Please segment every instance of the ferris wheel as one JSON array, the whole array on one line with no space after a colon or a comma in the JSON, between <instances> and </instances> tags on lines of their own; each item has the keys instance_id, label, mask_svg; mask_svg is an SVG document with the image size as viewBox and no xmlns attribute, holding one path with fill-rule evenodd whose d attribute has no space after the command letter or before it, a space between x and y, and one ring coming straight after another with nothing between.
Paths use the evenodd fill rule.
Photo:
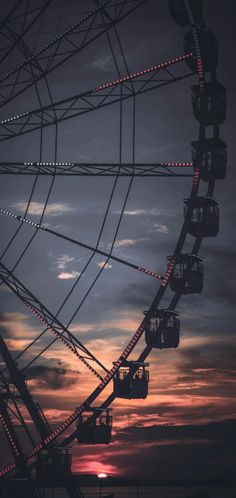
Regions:
<instances>
[{"instance_id":1,"label":"ferris wheel","mask_svg":"<svg viewBox=\"0 0 236 498\"><path fill-rule=\"evenodd\" d=\"M21 215L15 210L0 206L1 219L7 228L0 263L1 286L15 295L24 309L41 323L40 333L13 358L5 340L0 335L0 350L4 365L1 369L0 420L14 460L0 470L1 481L5 496L12 496L17 477L24 478L18 496L43 496L43 490L58 483L65 488L70 497L83 496L71 471L70 445L75 441L80 445L110 444L112 435L112 422L111 405L115 399L144 399L148 396L149 374L148 356L153 349L177 348L180 340L180 317L176 308L182 295L198 294L202 292L204 279L204 262L199 252L203 238L217 236L219 229L219 204L214 195L215 182L226 178L227 148L220 136L220 126L226 119L226 89L217 79L218 42L215 36L205 25L201 0L168 0L170 12L175 22L184 29L184 53L131 73L119 33L119 26L123 21L131 24L137 10L144 5L148 10L148 0L115 0L80 2L81 12L73 23L64 25L76 16L70 10L73 6L68 3L66 12L62 10L50 20L52 0L36 2L20 0L6 14L1 26L2 47L0 58L2 70L0 78L0 105L4 114L0 124L0 141L12 146L19 139L18 157L28 155L37 145L38 159L11 160L9 147L8 160L0 162L0 171L7 190L12 175L19 187L33 178ZM114 252L134 181L137 177L142 181L152 177L192 178L191 189L184 201L182 226L171 255L167 255L167 268L160 273ZM79 317L101 278L113 272L106 271L113 264L144 274L142 278L155 280L157 285L151 302L135 332L109 368L95 350L84 344L85 335L73 330L74 319ZM192 162L136 162L137 100L164 87L190 78L194 80L191 87L193 116L199 125L199 134L192 143ZM41 406L34 401L27 384L27 370L48 351L58 352L58 344L78 361L84 376L91 375L96 381L91 392L87 392L81 403L55 429L51 427ZM91 184L94 177L114 178L108 197L105 201L98 234L90 242L65 230L63 226L55 226L45 222L45 217L59 177L70 178L75 187L78 177ZM62 161L60 157L64 139L58 128L66 123L68 128L85 119L92 122L95 111L109 108L118 114L118 158L117 162ZM60 242L71 245L78 253L89 254L82 260L80 271L73 273L74 283L63 295L60 289L61 304L54 308L54 285L45 302L42 292L37 293L37 279L44 279L36 270L36 265L29 269L26 264L29 253L40 259L37 245L39 239L42 247L54 247ZM47 79L69 63L72 76L74 57L97 46L104 37L116 71L114 78L65 97L53 98L52 81L60 94L60 81ZM129 136L131 161L124 161L124 105L129 102L130 131ZM109 220L111 207L117 194L118 182L122 177L126 182L115 224ZM43 187L46 194L36 223L32 216L36 193ZM113 230L107 250L101 242L105 231L112 226ZM71 306L70 298L78 289L82 289L80 300ZM92 272L91 268L97 255L100 259L98 270ZM24 280L24 272L31 275L33 289ZM51 145L53 160L44 158ZM37 101L35 106L28 97L33 91ZM19 437L17 427L20 423L25 438ZM12 56L14 63L19 56L19 63L6 67ZM107 396L107 386L113 386ZM37 46L45 38L46 42ZM27 439L27 447L22 443ZM27 225L27 238L24 231Z\"/></svg>"}]
</instances>

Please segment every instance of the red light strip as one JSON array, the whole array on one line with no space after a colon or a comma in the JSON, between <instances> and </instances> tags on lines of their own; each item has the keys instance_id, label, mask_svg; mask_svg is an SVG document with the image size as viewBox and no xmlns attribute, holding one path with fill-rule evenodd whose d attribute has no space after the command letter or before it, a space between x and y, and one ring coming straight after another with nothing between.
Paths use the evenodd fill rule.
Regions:
<instances>
[{"instance_id":1,"label":"red light strip","mask_svg":"<svg viewBox=\"0 0 236 498\"><path fill-rule=\"evenodd\" d=\"M111 370L107 374L102 381L85 402L79 407L54 431L41 442L27 453L26 452L25 459L26 461L34 456L43 448L47 446L67 429L78 417L86 408L89 404L95 400L100 392L107 386L118 370L120 366L123 362L128 356L134 347L137 343L145 329L145 325L147 320L147 315L128 344L126 348ZM0 477L5 476L16 468L16 464L11 464L4 468L0 472Z\"/></svg>"},{"instance_id":2,"label":"red light strip","mask_svg":"<svg viewBox=\"0 0 236 498\"><path fill-rule=\"evenodd\" d=\"M137 270L148 275L157 279L161 280L163 279L163 275L162 277L161 275L154 272L141 267L136 267ZM133 268L136 265L132 265Z\"/></svg>"},{"instance_id":3,"label":"red light strip","mask_svg":"<svg viewBox=\"0 0 236 498\"><path fill-rule=\"evenodd\" d=\"M168 283L175 266L176 261L176 257L173 257L167 267L167 271L166 272L163 281L161 285L164 287L166 287Z\"/></svg>"},{"instance_id":4,"label":"red light strip","mask_svg":"<svg viewBox=\"0 0 236 498\"><path fill-rule=\"evenodd\" d=\"M200 93L202 96L205 92L205 83L203 67L203 62L200 47L198 35L198 33L190 4L188 0L184 0L185 8L186 8L192 31L195 49L195 53L197 65L197 70L200 88Z\"/></svg>"},{"instance_id":5,"label":"red light strip","mask_svg":"<svg viewBox=\"0 0 236 498\"><path fill-rule=\"evenodd\" d=\"M131 81L137 78L168 67L179 62L185 61L193 56L193 53L189 53L169 60L163 63L158 64L145 69L125 76L119 79L108 82L98 86L95 88L84 93L83 97L92 95L102 90L117 86L129 81ZM0 124L9 124L23 117L29 118L32 114L33 116L34 111L28 111L30 112L21 113L15 116L8 118L4 120L0 121ZM46 106L47 108L51 106Z\"/></svg>"},{"instance_id":6,"label":"red light strip","mask_svg":"<svg viewBox=\"0 0 236 498\"><path fill-rule=\"evenodd\" d=\"M192 187L192 194L195 193L197 193L199 187L200 179L200 170L198 169L196 169L194 173L194 175Z\"/></svg>"},{"instance_id":7,"label":"red light strip","mask_svg":"<svg viewBox=\"0 0 236 498\"><path fill-rule=\"evenodd\" d=\"M84 363L84 364L95 376L101 380L104 379L78 352L78 351L73 348L66 340L63 335L59 332L47 322L47 320L35 309L31 303L30 303L25 299L24 298L24 302L26 305L35 316L51 331L56 335L58 339L60 339L63 343L80 361Z\"/></svg>"},{"instance_id":8,"label":"red light strip","mask_svg":"<svg viewBox=\"0 0 236 498\"><path fill-rule=\"evenodd\" d=\"M161 166L167 167L165 166L172 167L192 167L193 165L193 163L191 162L164 162L159 164L161 164Z\"/></svg>"},{"instance_id":9,"label":"red light strip","mask_svg":"<svg viewBox=\"0 0 236 498\"><path fill-rule=\"evenodd\" d=\"M4 415L0 414L0 419L5 432L8 439L10 443L14 453L17 458L20 454L15 443L14 438L13 438L10 430L8 426L7 422L3 416Z\"/></svg>"},{"instance_id":10,"label":"red light strip","mask_svg":"<svg viewBox=\"0 0 236 498\"><path fill-rule=\"evenodd\" d=\"M13 463L0 470L0 477L2 477L6 475L12 471L16 469L16 465L17 464Z\"/></svg>"},{"instance_id":11,"label":"red light strip","mask_svg":"<svg viewBox=\"0 0 236 498\"><path fill-rule=\"evenodd\" d=\"M100 91L104 89L110 88L117 85L130 81L136 78L153 72L159 70L163 69L169 66L179 62L183 61L192 57L194 53L190 53L186 54L164 62L157 65L152 66L141 71L136 72L125 76L119 79L108 82L99 86L92 90L93 93L96 92Z\"/></svg>"}]
</instances>

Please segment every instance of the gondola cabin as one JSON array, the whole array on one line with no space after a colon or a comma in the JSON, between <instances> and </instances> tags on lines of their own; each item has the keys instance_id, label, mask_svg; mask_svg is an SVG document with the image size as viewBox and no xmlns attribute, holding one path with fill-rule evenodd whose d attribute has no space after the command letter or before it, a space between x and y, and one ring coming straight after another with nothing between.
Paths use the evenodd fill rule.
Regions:
<instances>
[{"instance_id":1,"label":"gondola cabin","mask_svg":"<svg viewBox=\"0 0 236 498\"><path fill-rule=\"evenodd\" d=\"M115 396L119 398L132 399L142 399L146 398L148 393L149 373L146 368L148 365L147 363L133 362L128 362L124 367L120 367L114 378L114 392Z\"/></svg>"},{"instance_id":2,"label":"gondola cabin","mask_svg":"<svg viewBox=\"0 0 236 498\"><path fill-rule=\"evenodd\" d=\"M204 88L204 92L202 96L200 93L200 85L195 85L191 87L192 93L192 99L193 113L198 122L202 122L205 126L214 125L218 125L224 123L226 116L226 108L227 104L226 99L226 88L220 83L216 81L206 82Z\"/></svg>"},{"instance_id":3,"label":"gondola cabin","mask_svg":"<svg viewBox=\"0 0 236 498\"><path fill-rule=\"evenodd\" d=\"M181 26L185 26L189 24L190 24L188 13L186 8L185 1L183 0L169 0L169 6L170 12L174 20ZM189 2L192 14L196 23L201 22L202 18L201 11L202 13L202 0L190 0Z\"/></svg>"},{"instance_id":4,"label":"gondola cabin","mask_svg":"<svg viewBox=\"0 0 236 498\"><path fill-rule=\"evenodd\" d=\"M90 408L92 409L80 415L77 421L77 439L79 444L108 444L111 442L112 428L112 417L110 414L111 409Z\"/></svg>"},{"instance_id":5,"label":"gondola cabin","mask_svg":"<svg viewBox=\"0 0 236 498\"><path fill-rule=\"evenodd\" d=\"M198 167L200 169L200 173L201 179L205 181L218 180L224 179L226 175L227 157L227 147L225 143L220 139L214 138L205 138L198 141L192 142L192 157L193 167L195 171Z\"/></svg>"},{"instance_id":6,"label":"gondola cabin","mask_svg":"<svg viewBox=\"0 0 236 498\"><path fill-rule=\"evenodd\" d=\"M179 344L180 336L180 321L178 318L179 313L171 310L158 310L153 313L148 325L145 330L145 338L147 346L154 348L160 349L177 348Z\"/></svg>"},{"instance_id":7,"label":"gondola cabin","mask_svg":"<svg viewBox=\"0 0 236 498\"><path fill-rule=\"evenodd\" d=\"M200 256L193 254L183 254L177 258L175 266L170 278L170 286L173 291L181 294L185 294L200 293L203 288L203 276L204 272L202 260ZM171 260L173 256L169 256L168 259Z\"/></svg>"},{"instance_id":8,"label":"gondola cabin","mask_svg":"<svg viewBox=\"0 0 236 498\"><path fill-rule=\"evenodd\" d=\"M210 31L206 29L201 29L203 30L198 31L198 39L200 47L201 59L203 66L204 71L208 72L210 71L212 72L216 70L218 58L218 44L216 36ZM198 69L199 59L196 58L195 41L192 31L185 33L184 40L184 53L187 54L191 53L194 54L193 57L187 58L186 62L190 69L195 73L196 73Z\"/></svg>"},{"instance_id":9,"label":"gondola cabin","mask_svg":"<svg viewBox=\"0 0 236 498\"><path fill-rule=\"evenodd\" d=\"M41 450L38 455L36 465L35 467L36 471L36 479L49 481L54 482L59 482L61 478L65 477L71 470L72 458L71 449L66 447L56 447L49 450Z\"/></svg>"},{"instance_id":10,"label":"gondola cabin","mask_svg":"<svg viewBox=\"0 0 236 498\"><path fill-rule=\"evenodd\" d=\"M208 237L217 236L219 229L219 220L220 216L219 209L219 204L217 200L212 197L208 196L203 196L195 198L191 217L188 226L188 233L195 237ZM190 204L191 200L186 198L184 201L184 217L186 218Z\"/></svg>"}]
</instances>

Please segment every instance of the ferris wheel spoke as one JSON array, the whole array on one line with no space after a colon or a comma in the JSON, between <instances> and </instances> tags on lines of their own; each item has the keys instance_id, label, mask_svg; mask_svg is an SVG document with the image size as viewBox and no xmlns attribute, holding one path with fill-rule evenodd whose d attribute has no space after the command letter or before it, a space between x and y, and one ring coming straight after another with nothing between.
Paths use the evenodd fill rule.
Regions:
<instances>
[{"instance_id":1,"label":"ferris wheel spoke","mask_svg":"<svg viewBox=\"0 0 236 498\"><path fill-rule=\"evenodd\" d=\"M16 5L9 14L5 20L1 22L0 40L6 36L9 41L6 47L2 46L1 51L3 54L0 58L0 63L3 63L10 55L13 50L20 45L24 37L35 23L40 18L52 1L53 0L39 0L37 9L25 11L20 18L18 16L18 24L21 18L23 22L23 27L18 33L15 28L14 32L11 26L13 23L12 15L16 12L19 7L25 3L27 4L26 0L20 0Z\"/></svg>"},{"instance_id":2,"label":"ferris wheel spoke","mask_svg":"<svg viewBox=\"0 0 236 498\"><path fill-rule=\"evenodd\" d=\"M106 210L98 237L97 242L97 247L98 247L105 225L111 204L115 191L118 179L118 176L116 176L110 195ZM57 317L66 303L75 288L79 282L82 274L84 274L95 254L94 250L89 259L86 263L83 269L81 274L77 278L71 289L59 308L56 317ZM120 132L122 129L122 125L121 127L122 119L122 101L120 107ZM119 219L118 228L122 217L123 211L126 203L126 199ZM66 327L68 328L75 315L78 311L78 308ZM18 357L22 355L35 341L34 340ZM93 283L88 292L90 292L91 289L98 277L101 273L101 270ZM122 134L120 134L120 153L121 155ZM55 342L53 340L45 349L45 350ZM38 338L39 338L48 330L46 329ZM38 356L39 356L43 353L41 352ZM130 186L127 193L128 194ZM79 309L81 305L80 303ZM131 187L131 182L130 185Z\"/></svg>"},{"instance_id":3,"label":"ferris wheel spoke","mask_svg":"<svg viewBox=\"0 0 236 498\"><path fill-rule=\"evenodd\" d=\"M0 107L11 101L14 98L22 93L36 82L43 78L80 51L100 36L135 10L147 0L105 0L98 8L86 14L49 43L19 65L11 69L4 75L0 79L0 85L10 79L10 86L12 77L22 71L23 78L29 64L38 61L44 64L42 68L38 68L38 72L28 85L23 82L21 88L19 88L9 96L9 90L4 92L4 87L2 87L2 100L0 100ZM111 16L101 25L97 20L98 14L105 4ZM119 5L120 7L119 13L115 8ZM50 52L53 46L53 54ZM74 34L77 38L75 43ZM82 25L82 31L79 30Z\"/></svg>"},{"instance_id":4,"label":"ferris wheel spoke","mask_svg":"<svg viewBox=\"0 0 236 498\"><path fill-rule=\"evenodd\" d=\"M66 162L60 162L56 163L52 162L0 162L0 175L33 175L37 174L40 176L83 176L102 177L123 176L127 177L131 176L140 177L169 177L173 178L184 177L192 177L194 173L183 173L179 171L191 170L193 165L191 162L185 162L147 163L126 163L122 162L122 164L116 163L88 163Z\"/></svg>"},{"instance_id":5,"label":"ferris wheel spoke","mask_svg":"<svg viewBox=\"0 0 236 498\"><path fill-rule=\"evenodd\" d=\"M111 37L112 31L115 35L115 38L117 42L118 46L119 53L123 62L125 69L127 75L130 75L130 73L127 62L121 42L116 23L110 33L106 30L106 35L112 56L116 69L119 80L121 78L122 72L119 67L119 65L118 56L116 56L114 48L112 44ZM100 12L100 13L104 27L105 26L105 22L104 17L105 17L110 20L111 20L110 14L109 13L105 7L102 8ZM93 2L97 7L102 5L100 0L93 0ZM130 80L130 85L133 92L134 89L132 80Z\"/></svg>"},{"instance_id":6,"label":"ferris wheel spoke","mask_svg":"<svg viewBox=\"0 0 236 498\"><path fill-rule=\"evenodd\" d=\"M162 280L163 278L161 275L142 267L129 262L121 258L115 256L107 252L101 250L94 246L91 246L80 241L76 239L74 239L42 225L35 223L21 216L18 216L4 209L0 208L0 213L12 217L20 222L27 223L28 225L44 231L57 237L72 243L83 248L101 255L106 257L106 258L117 262L134 269L146 274L157 279Z\"/></svg>"},{"instance_id":7,"label":"ferris wheel spoke","mask_svg":"<svg viewBox=\"0 0 236 498\"><path fill-rule=\"evenodd\" d=\"M7 267L0 262L0 277L2 280L17 296L30 310L49 330L55 334L57 338L61 340L68 349L75 354L78 358L98 378L102 379L101 375L88 363L87 359L95 362L100 366L102 365L100 361L64 326L36 297L6 268ZM104 371L108 370L103 366Z\"/></svg>"},{"instance_id":8,"label":"ferris wheel spoke","mask_svg":"<svg viewBox=\"0 0 236 498\"><path fill-rule=\"evenodd\" d=\"M28 452L25 456L25 460L28 461L40 452L43 447L49 446L66 430L74 423L77 419L96 399L106 387L114 377L116 373L139 341L152 315L153 309L156 309L158 303L165 292L165 288L161 287L158 291L149 309L135 333L127 345L125 349L119 358L115 363L112 369L108 372L100 383L83 403L56 429L52 432L43 440ZM11 464L1 470L0 471L0 476L4 476L11 472L16 468L16 464ZM140 358L146 358L151 349L146 347Z\"/></svg>"},{"instance_id":9,"label":"ferris wheel spoke","mask_svg":"<svg viewBox=\"0 0 236 498\"><path fill-rule=\"evenodd\" d=\"M185 74L162 78L166 73L165 68L183 62L192 57L190 53L140 71L125 76L117 80L106 83L88 91L60 101L8 118L0 122L0 141L2 141L49 126L104 107L156 89L157 88L185 79L193 75L193 72ZM127 89L126 82L132 80L135 90Z\"/></svg>"}]
</instances>

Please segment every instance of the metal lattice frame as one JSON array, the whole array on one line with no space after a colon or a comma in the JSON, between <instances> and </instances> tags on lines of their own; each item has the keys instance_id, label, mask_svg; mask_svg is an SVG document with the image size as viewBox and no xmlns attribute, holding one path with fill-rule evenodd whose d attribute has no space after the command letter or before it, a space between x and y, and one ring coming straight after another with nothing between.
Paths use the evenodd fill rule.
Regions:
<instances>
[{"instance_id":1,"label":"metal lattice frame","mask_svg":"<svg viewBox=\"0 0 236 498\"><path fill-rule=\"evenodd\" d=\"M118 81L99 87L89 92L58 103L54 103L53 108L49 106L6 120L2 125L5 135L2 135L2 141L39 128L40 126L36 121L40 119L42 127L50 125L94 109L94 104L87 100L95 93L106 92L99 95L100 101L96 108L103 106L104 102L111 97L111 103L148 91L147 87L151 81L152 88L166 84L166 80L158 84L152 79L143 81L141 72L132 76L133 84L137 83L141 86L136 91L134 86L127 86L127 82L131 79L130 75ZM163 298L178 257L182 252L194 206L194 202L197 196L199 189L201 174L200 165L194 171L191 193L186 216L174 251L158 291L145 316L140 325L111 370L102 377L97 387L71 415L53 431L43 437L41 442L32 448L24 457L26 462L39 453L42 448L50 448L57 440L97 398L109 383L135 347L149 323L153 313L157 309ZM78 341L71 337L69 332L19 281L5 266L1 264L0 271L0 277L18 296L39 319L50 329L54 331L55 324L59 327L57 331L63 339L66 332L69 342L69 346L73 350ZM198 28L192 15L191 4L189 0L184 0L195 44L195 53L170 61L170 65L183 60L187 57L196 57L198 78L202 96L205 91L205 77L202 57L199 43ZM63 172L79 168L76 164L69 165L51 164L16 164L4 163L2 173L7 173L7 168L10 168L9 173L14 174L14 168L18 168L18 174L25 170L32 174L38 166L42 167L43 174L51 174L51 166L58 168L62 167ZM17 463L15 462L0 470L0 476L2 477L17 469ZM178 292L173 294L168 310L174 310L181 296ZM203 238L200 233L194 243L192 252L197 255ZM115 398L115 394L113 393L102 403L101 408L108 408ZM72 431L64 440L62 444L67 445L71 443L76 436L76 431ZM137 360L143 362L151 351L151 347L146 347ZM207 189L207 195L212 195L214 191L214 181L209 181ZM122 84L122 94L114 97L112 90ZM205 137L205 125L200 122L199 138ZM150 69L154 76L165 68L158 66ZM191 166L190 163L173 164L167 163L164 167L181 166ZM184 78L189 75L178 77L171 75L169 82ZM214 128L214 136L218 136L220 128L217 124ZM61 113L56 118L52 119L51 111ZM76 107L82 103L87 106L86 110ZM11 131L15 123L18 127L17 131ZM35 119L31 125L31 129L27 129L30 123L31 118ZM121 174L130 174L125 170L121 170ZM134 366L130 376L136 371ZM140 176L144 176L145 167ZM89 174L88 170L84 170L84 174Z\"/></svg>"},{"instance_id":2,"label":"metal lattice frame","mask_svg":"<svg viewBox=\"0 0 236 498\"><path fill-rule=\"evenodd\" d=\"M131 13L147 0L103 0L97 9L89 12L79 19L45 46L40 49L18 65L12 68L4 75L0 79L1 90L0 99L0 107L5 105L14 98L20 95L37 82L49 74L91 43ZM99 15L100 11L105 8L109 13L109 18L106 17L102 26L100 22ZM31 71L32 67L34 71L33 77ZM53 53L50 52L53 47Z\"/></svg>"}]
</instances>

